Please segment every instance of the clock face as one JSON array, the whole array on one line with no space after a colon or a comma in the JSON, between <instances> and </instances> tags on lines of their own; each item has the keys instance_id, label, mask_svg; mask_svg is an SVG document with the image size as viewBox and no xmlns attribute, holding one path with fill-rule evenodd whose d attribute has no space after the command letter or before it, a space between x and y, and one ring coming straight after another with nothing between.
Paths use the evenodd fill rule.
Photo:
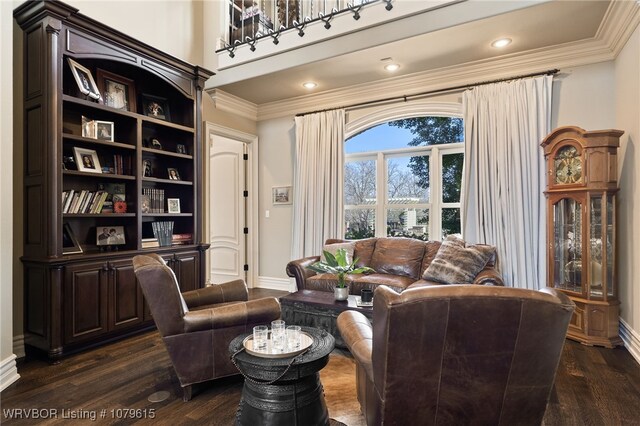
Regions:
<instances>
[{"instance_id":1,"label":"clock face","mask_svg":"<svg viewBox=\"0 0 640 426\"><path fill-rule=\"evenodd\" d=\"M568 146L559 150L554 160L555 178L556 184L573 184L582 182L582 160L576 148L572 146Z\"/></svg>"}]
</instances>

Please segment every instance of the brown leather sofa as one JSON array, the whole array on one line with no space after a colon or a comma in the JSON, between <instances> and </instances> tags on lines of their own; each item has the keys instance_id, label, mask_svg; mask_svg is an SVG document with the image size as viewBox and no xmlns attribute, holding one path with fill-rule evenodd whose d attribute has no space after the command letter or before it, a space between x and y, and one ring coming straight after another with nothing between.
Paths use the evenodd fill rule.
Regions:
<instances>
[{"instance_id":1,"label":"brown leather sofa","mask_svg":"<svg viewBox=\"0 0 640 426\"><path fill-rule=\"evenodd\" d=\"M458 285L445 285L411 289L399 294L382 285L375 290L372 325L359 311L344 311L338 318L338 328L355 359L358 399L368 425L452 425L457 424L500 425L540 425L550 396L570 319L575 307L566 295L549 288L538 291L501 287Z\"/></svg>"},{"instance_id":2,"label":"brown leather sofa","mask_svg":"<svg viewBox=\"0 0 640 426\"><path fill-rule=\"evenodd\" d=\"M378 285L385 285L399 292L412 288L443 284L432 281L425 280L421 278L435 257L441 245L439 241L424 241L408 238L389 237L385 238L370 238L355 241L354 259L359 259L358 266L368 266L376 270L374 274L349 275L345 278L349 281L350 294L359 295L362 289L366 288L374 290ZM306 267L320 260L320 256L313 256L289 262L286 268L287 275L295 278L298 290L308 289L332 292L337 282L336 274L317 274ZM504 282L496 269L496 258L489 261L483 270L478 273L472 284L504 286ZM326 244L342 243L347 240L329 239Z\"/></svg>"},{"instance_id":3,"label":"brown leather sofa","mask_svg":"<svg viewBox=\"0 0 640 426\"><path fill-rule=\"evenodd\" d=\"M157 254L135 256L133 260L134 270L157 327L168 352L184 393L183 399L187 401L191 399L192 385L221 377L238 374L238 370L232 363L228 354L229 343L238 335L252 331L253 325L268 324L273 320L280 318L281 312L277 298L266 298L248 301L248 292L244 281L238 280L187 292L180 293L177 281L173 272Z\"/></svg>"}]
</instances>

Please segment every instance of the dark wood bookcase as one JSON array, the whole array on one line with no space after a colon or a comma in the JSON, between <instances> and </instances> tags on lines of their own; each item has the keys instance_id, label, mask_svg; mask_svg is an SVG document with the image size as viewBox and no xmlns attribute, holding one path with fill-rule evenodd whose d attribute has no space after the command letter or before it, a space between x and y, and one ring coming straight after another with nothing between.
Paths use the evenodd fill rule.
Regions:
<instances>
[{"instance_id":1,"label":"dark wood bookcase","mask_svg":"<svg viewBox=\"0 0 640 426\"><path fill-rule=\"evenodd\" d=\"M154 327L133 272L132 259L136 254L159 252L175 272L183 292L204 286L204 252L209 246L202 243L201 217L202 213L201 112L202 88L212 72L177 59L81 14L75 8L58 1L29 1L17 8L13 13L24 34L24 253L24 332L27 351L38 350L55 360L67 354ZM66 193L107 191L115 186L118 192L118 209L96 208L70 213L63 202ZM166 246L147 248L144 242L153 237L152 222L173 222L173 233L182 235L182 239ZM102 100L97 100L84 93L72 70L72 62L89 71ZM105 228L119 230L124 238L118 245L100 245L96 234ZM87 121L106 122L106 139L84 131L83 116ZM142 206L143 192L164 193L153 213ZM94 169L79 170L77 149L96 155L87 164ZM125 86L127 104L106 96L108 79L110 94ZM168 198L179 199L180 213L167 211ZM153 100L161 105L160 114L152 115L149 105ZM170 169L175 169L181 180L169 178ZM145 174L144 167L151 165L151 175ZM95 157L100 161L100 168L94 166Z\"/></svg>"}]
</instances>

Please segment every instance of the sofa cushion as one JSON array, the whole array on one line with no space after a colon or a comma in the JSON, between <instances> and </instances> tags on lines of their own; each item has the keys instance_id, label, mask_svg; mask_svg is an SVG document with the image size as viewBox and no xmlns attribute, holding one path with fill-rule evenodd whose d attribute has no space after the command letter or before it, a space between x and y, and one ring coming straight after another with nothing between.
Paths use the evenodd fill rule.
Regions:
<instances>
[{"instance_id":1,"label":"sofa cushion","mask_svg":"<svg viewBox=\"0 0 640 426\"><path fill-rule=\"evenodd\" d=\"M325 274L318 274L310 277L305 280L305 289L322 291L329 292L333 292L335 287L337 283L337 275L335 274L323 273ZM346 275L345 280L348 286L351 286L351 282L353 281L354 277L358 277L358 275Z\"/></svg>"},{"instance_id":2,"label":"sofa cushion","mask_svg":"<svg viewBox=\"0 0 640 426\"><path fill-rule=\"evenodd\" d=\"M359 259L355 266L360 267L366 266L370 267L373 253L376 246L377 238L368 238L355 241L354 259Z\"/></svg>"},{"instance_id":3,"label":"sofa cushion","mask_svg":"<svg viewBox=\"0 0 640 426\"><path fill-rule=\"evenodd\" d=\"M487 245L472 245L466 246L464 240L457 236L449 235L442 244L435 257L423 275L423 279L444 283L472 283L477 274L484 268L487 263L495 254L495 248Z\"/></svg>"},{"instance_id":4,"label":"sofa cushion","mask_svg":"<svg viewBox=\"0 0 640 426\"><path fill-rule=\"evenodd\" d=\"M435 257L441 245L441 241L425 241L425 253L423 259L420 274L421 278L424 274L424 273Z\"/></svg>"},{"instance_id":5,"label":"sofa cushion","mask_svg":"<svg viewBox=\"0 0 640 426\"><path fill-rule=\"evenodd\" d=\"M374 269L377 273L397 275L414 278L414 281L419 279L420 271L425 249L425 243L416 239L404 238L390 237L388 238L378 238L372 258L370 267Z\"/></svg>"},{"instance_id":6,"label":"sofa cushion","mask_svg":"<svg viewBox=\"0 0 640 426\"><path fill-rule=\"evenodd\" d=\"M347 262L351 263L354 258L355 242L344 242L340 243L327 244L323 246L323 251L321 257L321 261L327 262L323 252L327 251L335 256L338 250L342 249L346 250L347 257Z\"/></svg>"},{"instance_id":7,"label":"sofa cushion","mask_svg":"<svg viewBox=\"0 0 640 426\"><path fill-rule=\"evenodd\" d=\"M360 295L362 289L369 289L373 290L380 285L385 285L398 292L401 292L412 284L415 280L410 277L394 275L374 273L375 274L357 275L352 275L353 280L350 285L350 294Z\"/></svg>"}]
</instances>

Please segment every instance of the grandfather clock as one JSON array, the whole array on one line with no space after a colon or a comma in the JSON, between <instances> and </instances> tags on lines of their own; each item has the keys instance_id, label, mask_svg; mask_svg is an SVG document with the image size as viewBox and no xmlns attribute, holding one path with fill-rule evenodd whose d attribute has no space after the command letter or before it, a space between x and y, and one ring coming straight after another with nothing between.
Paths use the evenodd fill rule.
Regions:
<instances>
[{"instance_id":1,"label":"grandfather clock","mask_svg":"<svg viewBox=\"0 0 640 426\"><path fill-rule=\"evenodd\" d=\"M548 253L548 285L567 294L577 306L569 326L568 337L584 344L612 347L623 343L618 334L619 324L619 303L615 258L616 232L617 152L620 136L625 132L618 130L586 131L578 127L566 127L557 128L549 134L540 145L544 148L547 171L547 189L545 193L547 199Z\"/></svg>"}]
</instances>

